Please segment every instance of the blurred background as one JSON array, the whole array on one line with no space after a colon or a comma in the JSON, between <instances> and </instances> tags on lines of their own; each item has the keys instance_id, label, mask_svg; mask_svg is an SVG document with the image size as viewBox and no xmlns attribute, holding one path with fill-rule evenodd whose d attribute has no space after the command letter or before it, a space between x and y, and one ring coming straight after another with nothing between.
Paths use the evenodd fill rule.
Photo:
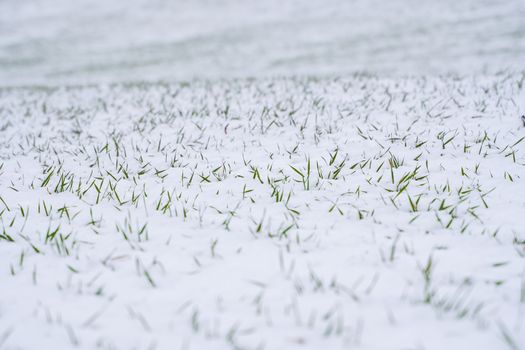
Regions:
<instances>
[{"instance_id":1,"label":"blurred background","mask_svg":"<svg viewBox=\"0 0 525 350\"><path fill-rule=\"evenodd\" d=\"M525 70L525 0L230 0L0 0L0 85L48 84L156 80L178 80L289 75L330 76L360 72L390 76L451 73L462 74L494 73L504 69Z\"/></svg>"}]
</instances>

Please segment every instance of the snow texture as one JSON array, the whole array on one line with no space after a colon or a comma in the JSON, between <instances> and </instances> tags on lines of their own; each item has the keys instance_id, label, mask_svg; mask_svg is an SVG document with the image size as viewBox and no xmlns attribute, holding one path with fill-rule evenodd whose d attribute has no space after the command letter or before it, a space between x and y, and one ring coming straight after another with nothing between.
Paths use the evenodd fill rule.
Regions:
<instances>
[{"instance_id":1,"label":"snow texture","mask_svg":"<svg viewBox=\"0 0 525 350\"><path fill-rule=\"evenodd\" d=\"M321 349L398 350L510 350L525 349L525 110L525 0L112 0L0 0L0 349L205 350L317 350Z\"/></svg>"},{"instance_id":2,"label":"snow texture","mask_svg":"<svg viewBox=\"0 0 525 350\"><path fill-rule=\"evenodd\" d=\"M139 84L49 88L12 88L0 90L0 221L0 343L4 349L517 349L525 346L524 312L525 292L525 185L525 133L516 99L523 94L525 75L502 74L483 78L378 78L356 75L343 79L267 79L169 84Z\"/></svg>"}]
</instances>

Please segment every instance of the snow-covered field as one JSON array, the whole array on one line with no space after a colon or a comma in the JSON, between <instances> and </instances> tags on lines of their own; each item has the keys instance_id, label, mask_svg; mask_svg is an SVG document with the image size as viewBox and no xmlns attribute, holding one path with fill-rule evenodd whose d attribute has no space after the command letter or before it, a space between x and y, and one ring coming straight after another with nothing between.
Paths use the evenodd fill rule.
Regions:
<instances>
[{"instance_id":1,"label":"snow-covered field","mask_svg":"<svg viewBox=\"0 0 525 350\"><path fill-rule=\"evenodd\" d=\"M339 76L344 74L364 71L388 76L421 73L493 73L509 67L525 69L525 0L108 0L0 0L0 85L41 83L164 80L219 77L223 78L277 75Z\"/></svg>"},{"instance_id":2,"label":"snow-covered field","mask_svg":"<svg viewBox=\"0 0 525 350\"><path fill-rule=\"evenodd\" d=\"M0 0L0 349L238 350L351 349L376 350L525 349L525 120L525 0L391 0L114 0Z\"/></svg>"},{"instance_id":3,"label":"snow-covered field","mask_svg":"<svg viewBox=\"0 0 525 350\"><path fill-rule=\"evenodd\" d=\"M0 344L7 349L350 349L518 349L525 346L525 185L525 130L519 117L518 100L525 90L525 74L503 74L490 77L384 79L357 75L339 79L268 79L162 84L104 85L62 88L17 88L0 90L0 220Z\"/></svg>"}]
</instances>

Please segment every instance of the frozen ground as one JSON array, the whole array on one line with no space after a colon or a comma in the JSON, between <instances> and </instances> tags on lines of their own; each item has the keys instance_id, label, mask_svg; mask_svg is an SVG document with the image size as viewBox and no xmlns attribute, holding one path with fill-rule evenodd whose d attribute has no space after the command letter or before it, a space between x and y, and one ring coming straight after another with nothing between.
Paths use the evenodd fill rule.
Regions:
<instances>
[{"instance_id":1,"label":"frozen ground","mask_svg":"<svg viewBox=\"0 0 525 350\"><path fill-rule=\"evenodd\" d=\"M358 75L335 79L260 79L210 83L107 85L66 88L17 88L0 90L0 347L7 349L475 349L519 349L525 347L525 185L525 129L518 115L525 88L525 74L501 74L488 77L452 78L377 78Z\"/></svg>"},{"instance_id":2,"label":"frozen ground","mask_svg":"<svg viewBox=\"0 0 525 350\"><path fill-rule=\"evenodd\" d=\"M364 71L386 75L496 72L505 68L525 68L525 1L521 0L387 0L176 0L138 0L116 1L94 0L0 0L0 85L15 84L154 80L281 75L338 75Z\"/></svg>"},{"instance_id":3,"label":"frozen ground","mask_svg":"<svg viewBox=\"0 0 525 350\"><path fill-rule=\"evenodd\" d=\"M525 113L525 0L486 1L482 0L256 0L126 0L0 0L0 349L289 350L299 349L426 350L458 349L514 350L525 349L525 126L519 117Z\"/></svg>"}]
</instances>

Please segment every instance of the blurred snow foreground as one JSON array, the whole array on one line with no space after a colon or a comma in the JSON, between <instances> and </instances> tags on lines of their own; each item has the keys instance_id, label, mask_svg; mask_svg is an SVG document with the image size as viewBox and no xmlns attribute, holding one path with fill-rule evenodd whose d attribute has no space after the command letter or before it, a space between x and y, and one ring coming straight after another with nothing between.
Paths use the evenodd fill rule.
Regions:
<instances>
[{"instance_id":1,"label":"blurred snow foreground","mask_svg":"<svg viewBox=\"0 0 525 350\"><path fill-rule=\"evenodd\" d=\"M493 73L505 68L522 68L525 60L525 0L488 1L472 0L442 0L438 1L396 0L391 1L373 0L227 0L221 1L199 0L174 1L152 0L109 1L101 0L5 0L0 2L0 84L107 82L137 80L162 80L202 78L222 78L277 75L336 75L355 72L379 73L383 75L442 73Z\"/></svg>"},{"instance_id":2,"label":"blurred snow foreground","mask_svg":"<svg viewBox=\"0 0 525 350\"><path fill-rule=\"evenodd\" d=\"M525 127L520 117L525 113L525 0L488 1L342 0L250 1L204 1L0 0L0 349L247 349L251 350L336 349L523 349L525 345Z\"/></svg>"}]
</instances>

